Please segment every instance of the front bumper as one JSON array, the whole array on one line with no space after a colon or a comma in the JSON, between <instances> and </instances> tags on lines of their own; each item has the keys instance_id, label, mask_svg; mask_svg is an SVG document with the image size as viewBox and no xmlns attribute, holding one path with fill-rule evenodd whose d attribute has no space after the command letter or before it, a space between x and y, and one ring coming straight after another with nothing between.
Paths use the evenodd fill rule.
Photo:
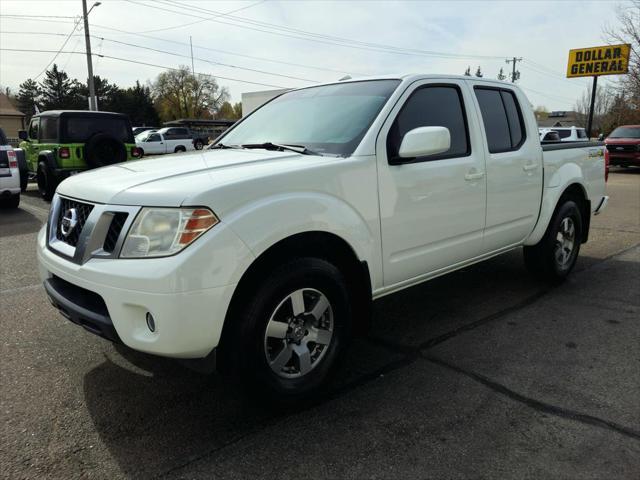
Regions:
<instances>
[{"instance_id":1,"label":"front bumper","mask_svg":"<svg viewBox=\"0 0 640 480\"><path fill-rule=\"evenodd\" d=\"M75 263L48 248L46 242L46 226L39 232L37 252L41 279L52 302L64 316L88 330L112 341L119 341L131 348L147 353L176 358L204 358L218 345L226 313L241 272L252 258L244 245L231 231L218 225L191 246L173 257L150 259L109 259L93 258L82 264ZM146 319L147 313L152 313L155 323L155 332L149 329Z\"/></svg>"}]
</instances>

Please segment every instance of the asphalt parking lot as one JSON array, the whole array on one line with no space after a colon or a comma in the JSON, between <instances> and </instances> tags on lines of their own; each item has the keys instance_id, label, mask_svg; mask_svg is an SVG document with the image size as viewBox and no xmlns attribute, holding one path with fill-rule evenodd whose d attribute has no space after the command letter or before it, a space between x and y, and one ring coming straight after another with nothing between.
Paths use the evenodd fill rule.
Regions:
<instances>
[{"instance_id":1,"label":"asphalt parking lot","mask_svg":"<svg viewBox=\"0 0 640 480\"><path fill-rule=\"evenodd\" d=\"M607 188L611 199L607 211L593 219L590 242L583 246L575 273L564 285L551 288L530 278L524 269L519 250L375 302L373 330L355 343L330 393L313 406L291 411L274 410L238 393L219 377L203 375L172 361L127 351L90 334L65 320L50 306L37 277L34 239L49 207L32 192L25 194L19 212L0 211L0 412L0 476L7 478L244 478L253 477L316 478L640 478L640 174L640 170L614 170Z\"/></svg>"}]
</instances>

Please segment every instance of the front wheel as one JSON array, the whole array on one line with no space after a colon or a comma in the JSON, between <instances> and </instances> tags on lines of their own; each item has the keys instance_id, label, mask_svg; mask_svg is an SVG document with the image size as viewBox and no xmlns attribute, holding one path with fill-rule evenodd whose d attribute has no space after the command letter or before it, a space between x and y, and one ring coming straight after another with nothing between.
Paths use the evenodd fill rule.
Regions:
<instances>
[{"instance_id":1,"label":"front wheel","mask_svg":"<svg viewBox=\"0 0 640 480\"><path fill-rule=\"evenodd\" d=\"M234 323L232 327L233 333L222 341L222 358L238 374L245 385L278 401L297 400L310 397L324 386L334 371L351 334L351 310L344 277L336 267L325 260L314 258L301 258L282 265L261 281L257 291L250 289L245 293L252 297L244 299L245 306L238 316L227 320Z\"/></svg>"},{"instance_id":2,"label":"front wheel","mask_svg":"<svg viewBox=\"0 0 640 480\"><path fill-rule=\"evenodd\" d=\"M575 266L580 249L583 223L580 208L574 200L568 199L558 206L543 237L537 245L524 247L524 258L527 268L535 275L544 280L555 282L563 281Z\"/></svg>"}]
</instances>

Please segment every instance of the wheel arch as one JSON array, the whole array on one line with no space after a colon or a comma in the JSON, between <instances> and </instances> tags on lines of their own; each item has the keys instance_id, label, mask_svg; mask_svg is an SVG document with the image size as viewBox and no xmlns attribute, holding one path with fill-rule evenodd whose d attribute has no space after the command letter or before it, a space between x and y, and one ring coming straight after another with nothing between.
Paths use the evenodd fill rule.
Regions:
<instances>
[{"instance_id":1,"label":"wheel arch","mask_svg":"<svg viewBox=\"0 0 640 480\"><path fill-rule=\"evenodd\" d=\"M311 257L324 259L337 267L345 277L352 300L354 331L366 330L369 326L371 319L372 295L371 278L367 262L360 260L355 251L347 241L333 233L322 231L307 231L289 236L273 244L258 256L244 272L232 296L225 318L219 346L224 348L225 339L229 337L233 323L243 305L243 301L246 295L260 287L260 283L269 272L284 262L294 258Z\"/></svg>"},{"instance_id":2,"label":"wheel arch","mask_svg":"<svg viewBox=\"0 0 640 480\"><path fill-rule=\"evenodd\" d=\"M563 201L570 198L574 200L579 206L582 216L582 234L581 243L587 243L589 233L591 216L591 203L584 185L578 179L572 179L561 189L546 189L545 193L546 197L543 201L539 220L531 235L527 239L524 244L528 246L534 245L538 243L544 235L553 216Z\"/></svg>"}]
</instances>

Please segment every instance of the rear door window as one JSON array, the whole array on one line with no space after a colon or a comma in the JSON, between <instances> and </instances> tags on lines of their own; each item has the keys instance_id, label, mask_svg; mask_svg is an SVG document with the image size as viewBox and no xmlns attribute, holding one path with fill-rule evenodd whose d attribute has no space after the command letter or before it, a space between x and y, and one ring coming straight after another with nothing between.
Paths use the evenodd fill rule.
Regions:
<instances>
[{"instance_id":1,"label":"rear door window","mask_svg":"<svg viewBox=\"0 0 640 480\"><path fill-rule=\"evenodd\" d=\"M33 118L31 122L28 135L29 139L34 140L38 140L39 126L40 122L40 118Z\"/></svg>"},{"instance_id":2,"label":"rear door window","mask_svg":"<svg viewBox=\"0 0 640 480\"><path fill-rule=\"evenodd\" d=\"M523 118L517 101L512 91L504 89L476 87L475 92L481 112L487 138L489 153L497 153L517 150L525 140L525 134Z\"/></svg>"},{"instance_id":3,"label":"rear door window","mask_svg":"<svg viewBox=\"0 0 640 480\"><path fill-rule=\"evenodd\" d=\"M556 131L559 135L559 136L561 139L568 138L571 136L571 131L569 130L553 130Z\"/></svg>"},{"instance_id":4,"label":"rear door window","mask_svg":"<svg viewBox=\"0 0 640 480\"><path fill-rule=\"evenodd\" d=\"M58 143L58 129L59 117L48 117L44 116L46 117L41 117L40 132L40 142L45 143Z\"/></svg>"}]
</instances>

